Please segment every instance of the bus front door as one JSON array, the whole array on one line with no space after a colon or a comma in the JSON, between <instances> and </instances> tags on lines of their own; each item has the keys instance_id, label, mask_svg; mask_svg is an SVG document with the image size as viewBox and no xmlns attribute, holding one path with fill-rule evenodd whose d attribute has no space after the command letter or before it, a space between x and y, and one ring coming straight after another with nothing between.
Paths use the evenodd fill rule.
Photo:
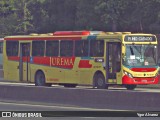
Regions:
<instances>
[{"instance_id":1,"label":"bus front door","mask_svg":"<svg viewBox=\"0 0 160 120\"><path fill-rule=\"evenodd\" d=\"M117 75L120 74L121 66L121 43L117 42L108 42L110 43L106 43L106 82L112 84L117 84Z\"/></svg>"},{"instance_id":2,"label":"bus front door","mask_svg":"<svg viewBox=\"0 0 160 120\"><path fill-rule=\"evenodd\" d=\"M29 68L30 64L29 65L30 61L30 43L21 43L20 46L20 53L19 68L19 80L21 81L25 81L29 82L30 80L30 66Z\"/></svg>"}]
</instances>

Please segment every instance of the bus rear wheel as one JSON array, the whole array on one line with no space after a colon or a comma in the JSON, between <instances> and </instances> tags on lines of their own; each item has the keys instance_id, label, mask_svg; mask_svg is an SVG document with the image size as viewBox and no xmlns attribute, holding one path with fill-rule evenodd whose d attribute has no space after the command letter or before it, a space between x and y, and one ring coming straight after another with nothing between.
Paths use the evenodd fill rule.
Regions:
<instances>
[{"instance_id":1,"label":"bus rear wheel","mask_svg":"<svg viewBox=\"0 0 160 120\"><path fill-rule=\"evenodd\" d=\"M95 87L98 89L108 89L108 85L106 84L104 75L100 73L94 76Z\"/></svg>"},{"instance_id":2,"label":"bus rear wheel","mask_svg":"<svg viewBox=\"0 0 160 120\"><path fill-rule=\"evenodd\" d=\"M35 76L35 86L47 86L49 87L53 84L47 83L45 83L45 76L43 72L39 71L38 71Z\"/></svg>"},{"instance_id":3,"label":"bus rear wheel","mask_svg":"<svg viewBox=\"0 0 160 120\"><path fill-rule=\"evenodd\" d=\"M136 87L136 85L126 85L124 86L128 89L126 90L134 90Z\"/></svg>"}]
</instances>

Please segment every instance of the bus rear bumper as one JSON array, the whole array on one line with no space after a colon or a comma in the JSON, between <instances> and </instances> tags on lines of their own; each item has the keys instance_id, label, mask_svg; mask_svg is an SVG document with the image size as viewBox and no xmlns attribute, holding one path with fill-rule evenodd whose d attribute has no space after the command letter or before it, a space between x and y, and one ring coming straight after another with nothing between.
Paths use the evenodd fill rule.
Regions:
<instances>
[{"instance_id":1,"label":"bus rear bumper","mask_svg":"<svg viewBox=\"0 0 160 120\"><path fill-rule=\"evenodd\" d=\"M138 85L147 84L158 84L159 80L158 81L158 76L154 77L142 78L130 78L129 76L125 75L124 75L122 79L122 84L134 84Z\"/></svg>"}]
</instances>

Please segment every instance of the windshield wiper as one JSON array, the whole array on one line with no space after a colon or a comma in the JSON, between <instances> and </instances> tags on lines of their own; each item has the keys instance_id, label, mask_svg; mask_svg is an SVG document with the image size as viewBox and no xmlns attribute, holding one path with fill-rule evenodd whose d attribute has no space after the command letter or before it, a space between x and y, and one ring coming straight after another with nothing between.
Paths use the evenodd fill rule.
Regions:
<instances>
[{"instance_id":1,"label":"windshield wiper","mask_svg":"<svg viewBox=\"0 0 160 120\"><path fill-rule=\"evenodd\" d=\"M131 55L135 55L134 54L132 47L130 46Z\"/></svg>"}]
</instances>

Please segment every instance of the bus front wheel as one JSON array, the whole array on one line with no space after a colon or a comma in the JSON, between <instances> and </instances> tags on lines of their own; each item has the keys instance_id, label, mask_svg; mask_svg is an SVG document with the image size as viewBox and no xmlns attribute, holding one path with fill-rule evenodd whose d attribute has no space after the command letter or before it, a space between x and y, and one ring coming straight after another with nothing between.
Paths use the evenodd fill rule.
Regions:
<instances>
[{"instance_id":1,"label":"bus front wheel","mask_svg":"<svg viewBox=\"0 0 160 120\"><path fill-rule=\"evenodd\" d=\"M99 74L101 73L98 74L94 77L95 87L97 87L97 89L108 89L108 86L105 81L105 76L104 78L103 74Z\"/></svg>"},{"instance_id":2,"label":"bus front wheel","mask_svg":"<svg viewBox=\"0 0 160 120\"><path fill-rule=\"evenodd\" d=\"M38 71L35 76L35 86L48 86L48 87L52 85L52 84L49 83L45 83L45 76L43 72L39 71Z\"/></svg>"}]
</instances>

